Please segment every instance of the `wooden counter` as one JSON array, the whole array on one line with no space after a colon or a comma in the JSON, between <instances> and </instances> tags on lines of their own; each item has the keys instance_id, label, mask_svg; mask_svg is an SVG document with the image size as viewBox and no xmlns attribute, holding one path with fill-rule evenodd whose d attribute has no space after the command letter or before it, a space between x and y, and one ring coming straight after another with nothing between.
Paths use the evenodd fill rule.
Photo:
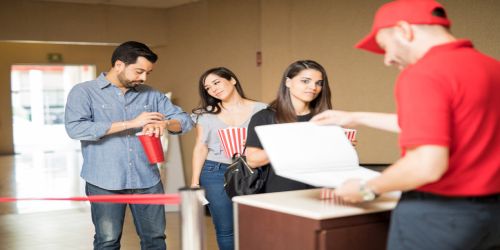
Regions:
<instances>
[{"instance_id":1,"label":"wooden counter","mask_svg":"<svg viewBox=\"0 0 500 250\"><path fill-rule=\"evenodd\" d=\"M398 199L398 194L385 195L375 201L358 205L342 204L337 204L330 200L320 200L320 189L305 190L233 197L235 222L236 249L243 250L257 250L261 249L272 250L307 250L319 249L323 250L348 249L385 249L389 224L390 212L395 206Z\"/></svg>"}]
</instances>

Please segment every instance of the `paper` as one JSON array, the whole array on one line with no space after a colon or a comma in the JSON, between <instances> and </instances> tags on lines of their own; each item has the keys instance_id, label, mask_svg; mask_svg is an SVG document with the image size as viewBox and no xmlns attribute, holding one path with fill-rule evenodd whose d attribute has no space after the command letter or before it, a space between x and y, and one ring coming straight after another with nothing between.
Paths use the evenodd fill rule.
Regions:
<instances>
[{"instance_id":1,"label":"paper","mask_svg":"<svg viewBox=\"0 0 500 250\"><path fill-rule=\"evenodd\" d=\"M343 128L336 126L322 126L307 122L301 122L299 123L289 123L258 126L255 128L258 136L269 158L274 170L278 175L315 186L322 187L336 187L340 185L345 181L352 178L365 179L369 179L379 175L379 173L359 166L359 162L357 154L354 148L347 138Z\"/></svg>"}]
</instances>

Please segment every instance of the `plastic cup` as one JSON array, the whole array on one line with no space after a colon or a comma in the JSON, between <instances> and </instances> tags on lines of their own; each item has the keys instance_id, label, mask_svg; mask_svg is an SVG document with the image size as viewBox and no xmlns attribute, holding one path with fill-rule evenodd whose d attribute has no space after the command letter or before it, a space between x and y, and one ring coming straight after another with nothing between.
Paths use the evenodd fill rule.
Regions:
<instances>
[{"instance_id":1,"label":"plastic cup","mask_svg":"<svg viewBox=\"0 0 500 250\"><path fill-rule=\"evenodd\" d=\"M159 137L155 137L154 134L148 135L140 133L135 134L139 139L147 156L148 159L151 164L160 163L164 161L164 155L162 146L161 141Z\"/></svg>"},{"instance_id":2,"label":"plastic cup","mask_svg":"<svg viewBox=\"0 0 500 250\"><path fill-rule=\"evenodd\" d=\"M344 131L348 140L352 142L352 141L356 140L356 136L357 130L355 129L344 128Z\"/></svg>"}]
</instances>

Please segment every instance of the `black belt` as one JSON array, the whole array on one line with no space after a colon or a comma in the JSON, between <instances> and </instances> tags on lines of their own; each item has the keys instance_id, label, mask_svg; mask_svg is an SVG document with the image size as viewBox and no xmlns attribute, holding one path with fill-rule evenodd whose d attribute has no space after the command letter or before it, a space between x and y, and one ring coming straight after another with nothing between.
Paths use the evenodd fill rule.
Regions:
<instances>
[{"instance_id":1,"label":"black belt","mask_svg":"<svg viewBox=\"0 0 500 250\"><path fill-rule=\"evenodd\" d=\"M460 200L477 202L484 203L491 203L500 202L500 193L496 194L481 196L447 196L417 191L409 191L407 192L403 192L401 196L401 200L413 200L417 199L428 200L443 200L456 201Z\"/></svg>"}]
</instances>

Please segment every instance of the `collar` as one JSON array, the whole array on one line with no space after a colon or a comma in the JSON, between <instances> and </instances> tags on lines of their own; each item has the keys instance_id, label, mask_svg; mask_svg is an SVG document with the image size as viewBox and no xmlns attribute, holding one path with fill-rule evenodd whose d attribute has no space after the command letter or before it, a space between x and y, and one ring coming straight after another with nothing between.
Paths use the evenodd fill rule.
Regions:
<instances>
[{"instance_id":1,"label":"collar","mask_svg":"<svg viewBox=\"0 0 500 250\"><path fill-rule=\"evenodd\" d=\"M98 84L99 88L103 89L111 85L111 82L108 81L106 77L106 73L104 72L102 72L98 77L96 80Z\"/></svg>"},{"instance_id":2,"label":"collar","mask_svg":"<svg viewBox=\"0 0 500 250\"><path fill-rule=\"evenodd\" d=\"M462 48L472 48L474 47L471 41L469 40L464 39L460 39L455 41L439 45L433 47L426 53L424 57L438 53L448 51L450 51Z\"/></svg>"},{"instance_id":3,"label":"collar","mask_svg":"<svg viewBox=\"0 0 500 250\"><path fill-rule=\"evenodd\" d=\"M101 89L103 89L107 87L112 85L112 84L106 77L107 73L106 72L102 72L97 78L98 87ZM131 90L135 92L137 92L139 91L138 86L128 89Z\"/></svg>"}]
</instances>

